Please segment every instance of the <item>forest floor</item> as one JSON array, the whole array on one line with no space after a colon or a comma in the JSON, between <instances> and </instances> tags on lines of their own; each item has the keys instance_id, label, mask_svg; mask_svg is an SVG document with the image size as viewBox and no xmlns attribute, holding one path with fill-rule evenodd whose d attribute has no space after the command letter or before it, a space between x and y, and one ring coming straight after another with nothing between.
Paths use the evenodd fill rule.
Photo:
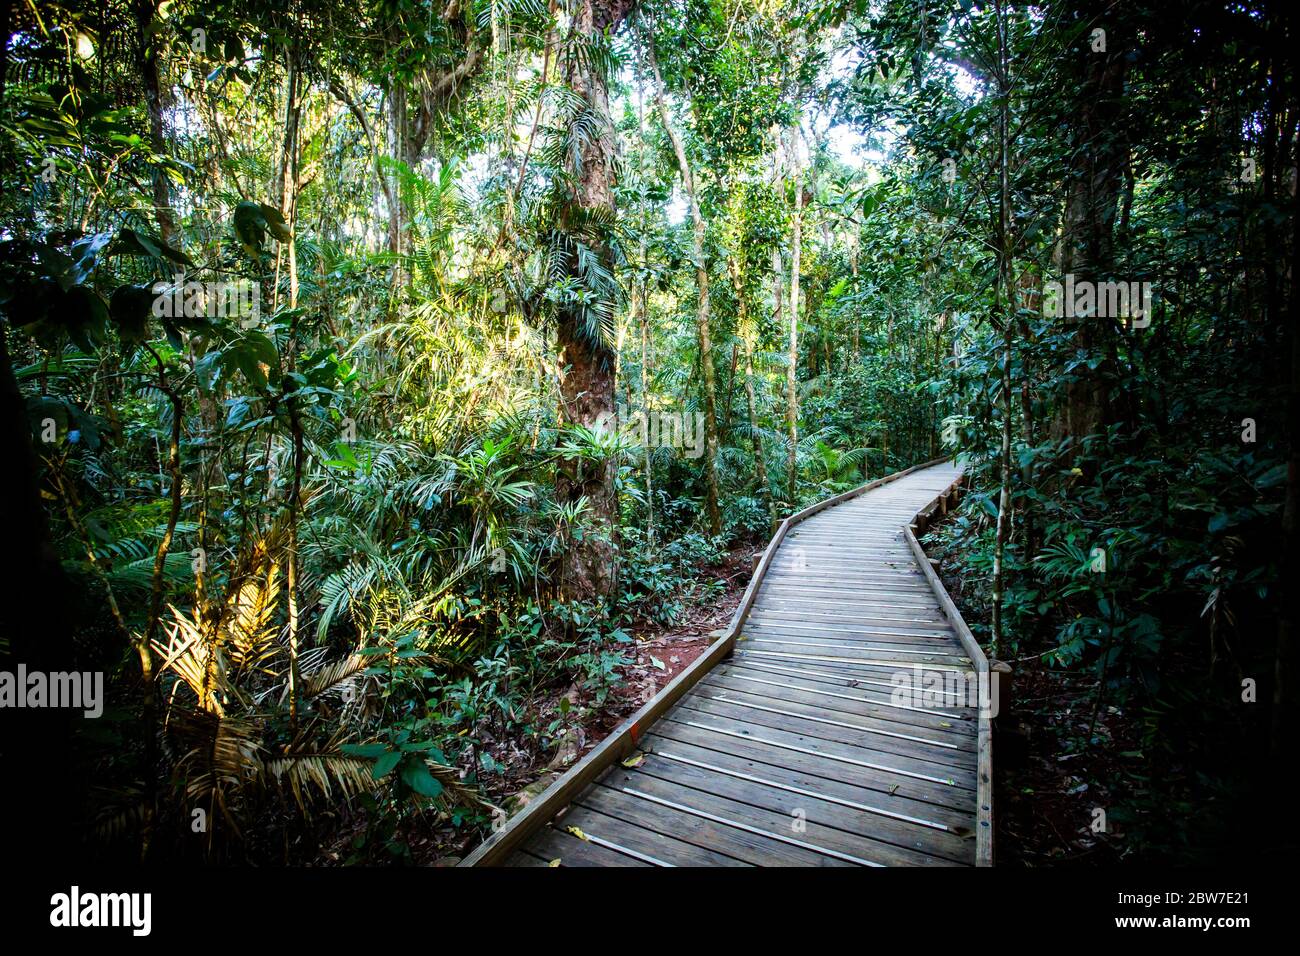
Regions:
<instances>
[{"instance_id":1,"label":"forest floor","mask_svg":"<svg viewBox=\"0 0 1300 956\"><path fill-rule=\"evenodd\" d=\"M1140 762L1141 715L1095 704L1096 675L1052 668L1036 655L1008 660L1012 668L1010 702L1004 700L994 736L996 858L999 865L1027 867L1112 864L1119 861L1118 820L1106 818L1107 833L1094 833L1095 811L1116 805L1113 785L1131 782ZM975 596L987 595L987 581L963 578L950 564L944 563L936 570L966 620L975 622L982 612Z\"/></svg>"},{"instance_id":2,"label":"forest floor","mask_svg":"<svg viewBox=\"0 0 1300 956\"><path fill-rule=\"evenodd\" d=\"M1106 707L1094 715L1095 676L1052 670L1031 660L1013 663L1014 694L1005 732L995 734L997 857L999 864L1024 867L1082 865L1091 867L1119 862L1118 820L1098 816L1096 811L1115 807L1117 795L1112 785L1127 782L1134 770L1138 721L1116 707ZM1110 833L1095 833L1094 822L1104 822Z\"/></svg>"},{"instance_id":3,"label":"forest floor","mask_svg":"<svg viewBox=\"0 0 1300 956\"><path fill-rule=\"evenodd\" d=\"M751 578L754 555L760 553L766 542L737 545L720 562L698 566L697 585L713 585L706 599L686 602L679 620L669 628L642 620L629 630L635 644L621 649L629 659L601 701L575 684L562 693L551 693L527 702L525 710L537 723L558 712L561 697L568 697L575 719L558 749L541 750L534 739L508 734L496 736L484 732L482 747L502 769L500 773L484 779L488 799L513 815L594 747L704 652L714 639L710 634L728 624ZM448 817L431 815L407 821L399 828L400 840L410 848L411 862L420 865L453 866L480 841L473 827L454 826ZM352 858L354 844L367 830L366 818L359 814L348 820L330 843L322 848L319 865L338 865Z\"/></svg>"}]
</instances>

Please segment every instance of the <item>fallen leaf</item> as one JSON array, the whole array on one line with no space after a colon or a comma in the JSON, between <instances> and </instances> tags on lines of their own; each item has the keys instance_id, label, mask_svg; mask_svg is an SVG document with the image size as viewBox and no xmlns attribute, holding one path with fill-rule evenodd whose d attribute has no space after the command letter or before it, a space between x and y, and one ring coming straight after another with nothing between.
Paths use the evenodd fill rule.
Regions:
<instances>
[{"instance_id":1,"label":"fallen leaf","mask_svg":"<svg viewBox=\"0 0 1300 956\"><path fill-rule=\"evenodd\" d=\"M567 832L584 841L589 842L589 838L581 829L576 826L569 826L565 828Z\"/></svg>"},{"instance_id":2,"label":"fallen leaf","mask_svg":"<svg viewBox=\"0 0 1300 956\"><path fill-rule=\"evenodd\" d=\"M641 765L644 761L644 754L638 753L622 761L621 765L626 768L633 769Z\"/></svg>"},{"instance_id":3,"label":"fallen leaf","mask_svg":"<svg viewBox=\"0 0 1300 956\"><path fill-rule=\"evenodd\" d=\"M548 866L553 868L561 866L561 861L560 857L550 861Z\"/></svg>"}]
</instances>

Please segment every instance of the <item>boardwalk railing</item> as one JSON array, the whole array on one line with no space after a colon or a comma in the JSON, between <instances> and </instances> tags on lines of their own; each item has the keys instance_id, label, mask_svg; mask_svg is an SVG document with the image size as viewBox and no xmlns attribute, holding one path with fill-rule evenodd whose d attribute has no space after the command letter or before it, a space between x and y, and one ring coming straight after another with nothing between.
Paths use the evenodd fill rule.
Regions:
<instances>
[{"instance_id":1,"label":"boardwalk railing","mask_svg":"<svg viewBox=\"0 0 1300 956\"><path fill-rule=\"evenodd\" d=\"M782 541L793 527L819 512L945 460L941 458L900 471L809 506L783 520L764 551L746 591L731 620L705 652L597 746L462 861L460 866L489 866L503 864L512 852L556 815L612 765L630 755L645 732L733 650ZM988 865L992 858L991 740L987 715L982 715L979 726L979 824L977 830L977 865ZM983 675L990 673L989 663L938 580L910 529L905 534L942 606L977 670ZM954 495L960 478L921 512L931 512Z\"/></svg>"},{"instance_id":2,"label":"boardwalk railing","mask_svg":"<svg viewBox=\"0 0 1300 956\"><path fill-rule=\"evenodd\" d=\"M950 624L971 660L982 688L987 688L988 701L980 701L977 736L977 795L976 866L991 866L993 862L993 846L992 715L989 705L998 702L998 678L1010 672L1009 666L998 661L991 665L932 566L917 538L917 532L924 533L936 511L943 515L960 491L961 476L917 514L916 518L904 531L905 539Z\"/></svg>"}]
</instances>

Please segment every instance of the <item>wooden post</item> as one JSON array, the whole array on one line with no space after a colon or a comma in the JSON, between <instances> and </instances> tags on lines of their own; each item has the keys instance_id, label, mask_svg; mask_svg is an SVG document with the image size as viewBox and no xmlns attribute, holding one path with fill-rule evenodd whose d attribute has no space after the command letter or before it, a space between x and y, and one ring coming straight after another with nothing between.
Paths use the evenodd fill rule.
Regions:
<instances>
[{"instance_id":1,"label":"wooden post","mask_svg":"<svg viewBox=\"0 0 1300 956\"><path fill-rule=\"evenodd\" d=\"M1013 699L1013 670L1008 663L994 659L989 662L991 674L995 675L996 683L996 714L1000 716L1010 711Z\"/></svg>"}]
</instances>

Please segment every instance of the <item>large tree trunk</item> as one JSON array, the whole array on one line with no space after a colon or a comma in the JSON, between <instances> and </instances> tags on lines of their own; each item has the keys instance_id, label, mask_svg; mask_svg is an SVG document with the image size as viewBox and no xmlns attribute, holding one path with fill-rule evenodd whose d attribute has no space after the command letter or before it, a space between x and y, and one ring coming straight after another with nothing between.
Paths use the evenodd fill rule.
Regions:
<instances>
[{"instance_id":1,"label":"large tree trunk","mask_svg":"<svg viewBox=\"0 0 1300 956\"><path fill-rule=\"evenodd\" d=\"M587 500L583 534L570 540L561 563L561 591L567 599L589 600L609 597L616 588L618 567L618 513L615 487L616 461L611 458L602 462L564 461L556 475L556 496L561 505ZM606 222L613 221L616 144L608 104L608 79L591 58L585 56L569 56L565 64L565 82L595 118L599 129L583 143L579 164L570 171L572 177L567 201L574 214L565 219L582 222L583 235L573 237L588 244L608 270L612 266ZM614 348L593 319L613 314L613 290L604 290L586 307L594 312L586 316L578 307L563 307L557 319L557 341L563 370L560 384L562 421L595 430L615 421ZM571 22L578 43L586 45L601 32L617 29L632 8L631 0L579 0ZM581 281L583 276L576 254L571 254L567 273Z\"/></svg>"},{"instance_id":2,"label":"large tree trunk","mask_svg":"<svg viewBox=\"0 0 1300 956\"><path fill-rule=\"evenodd\" d=\"M1123 137L1124 85L1130 50L1112 37L1110 52L1094 52L1086 47L1074 55L1086 58L1077 100L1078 142L1072 150L1063 227L1057 259L1061 278L1070 273L1078 280L1098 281L1107 278L1114 259L1114 233L1130 155ZM1080 439L1101 430L1113 419L1108 385L1115 369L1105 361L1095 369L1080 365L1067 383L1052 427L1052 438ZM1109 344L1114 334L1110 318L1091 316L1076 320L1075 347L1085 352L1110 351Z\"/></svg>"}]
</instances>

